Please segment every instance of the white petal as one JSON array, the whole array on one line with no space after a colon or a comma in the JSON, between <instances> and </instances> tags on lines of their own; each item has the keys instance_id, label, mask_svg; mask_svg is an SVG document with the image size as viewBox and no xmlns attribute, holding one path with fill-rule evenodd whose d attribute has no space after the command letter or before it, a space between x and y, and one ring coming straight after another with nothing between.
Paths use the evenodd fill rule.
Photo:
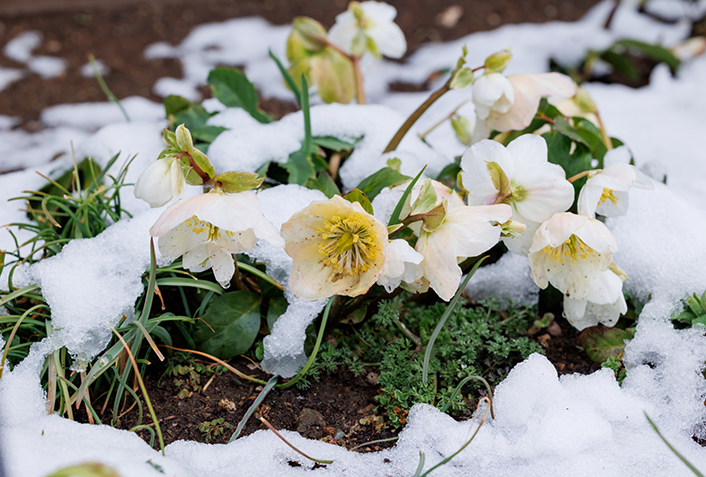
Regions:
<instances>
[{"instance_id":1,"label":"white petal","mask_svg":"<svg viewBox=\"0 0 706 477\"><path fill-rule=\"evenodd\" d=\"M377 284L384 286L389 293L399 286L401 282L413 283L420 279L423 275L423 270L421 263L424 257L416 251L404 240L396 239L389 242L389 253L382 273L378 279Z\"/></svg>"},{"instance_id":2,"label":"white petal","mask_svg":"<svg viewBox=\"0 0 706 477\"><path fill-rule=\"evenodd\" d=\"M530 134L525 134L509 143L507 147L507 151L515 162L518 163L518 170L524 170L524 168L519 168L520 165L534 165L547 163L548 151L546 142L542 137Z\"/></svg>"},{"instance_id":3,"label":"white petal","mask_svg":"<svg viewBox=\"0 0 706 477\"><path fill-rule=\"evenodd\" d=\"M482 105L492 108L504 95L510 104L514 103L515 98L512 86L508 79L500 73L490 73L483 75L474 82L472 87L473 101L476 105ZM486 119L480 113L481 119Z\"/></svg>"},{"instance_id":4,"label":"white petal","mask_svg":"<svg viewBox=\"0 0 706 477\"><path fill-rule=\"evenodd\" d=\"M175 193L174 174L172 173L173 165L179 162L173 159L161 159L150 164L140 176L136 182L134 188L134 194L136 198L141 199L149 203L152 208L163 206L175 197Z\"/></svg>"},{"instance_id":5,"label":"white petal","mask_svg":"<svg viewBox=\"0 0 706 477\"><path fill-rule=\"evenodd\" d=\"M158 238L158 246L161 254L175 259L182 255L186 252L200 245L208 240L208 230L201 231L201 227L193 227L197 224L191 224L186 221L171 230L166 234Z\"/></svg>"},{"instance_id":6,"label":"white petal","mask_svg":"<svg viewBox=\"0 0 706 477\"><path fill-rule=\"evenodd\" d=\"M365 1L360 4L365 16L370 18L375 23L388 23L393 21L397 14L396 8L384 2L372 1Z\"/></svg>"},{"instance_id":7,"label":"white petal","mask_svg":"<svg viewBox=\"0 0 706 477\"><path fill-rule=\"evenodd\" d=\"M354 16L349 10L340 14L336 18L336 22L328 33L327 38L331 43L345 51L346 53L350 53L352 45L353 39L359 30Z\"/></svg>"},{"instance_id":8,"label":"white petal","mask_svg":"<svg viewBox=\"0 0 706 477\"><path fill-rule=\"evenodd\" d=\"M594 219L595 215L596 209L603 192L603 187L592 185L589 179L580 191L578 201L578 213L582 215L586 215Z\"/></svg>"},{"instance_id":9,"label":"white petal","mask_svg":"<svg viewBox=\"0 0 706 477\"><path fill-rule=\"evenodd\" d=\"M576 83L569 77L562 74L553 72L551 73L528 75L536 85L538 91L541 96L547 96L568 98L573 97L576 93Z\"/></svg>"},{"instance_id":10,"label":"white petal","mask_svg":"<svg viewBox=\"0 0 706 477\"><path fill-rule=\"evenodd\" d=\"M493 129L503 132L511 130L520 130L529 126L537 111L541 97L534 82L525 75L509 76L508 81L510 82L514 92L514 101L511 107L507 110L502 112L498 111L494 111L488 118L489 126Z\"/></svg>"},{"instance_id":11,"label":"white petal","mask_svg":"<svg viewBox=\"0 0 706 477\"><path fill-rule=\"evenodd\" d=\"M617 244L609 229L601 222L595 219L589 219L574 229L574 234L582 240L583 242L594 250L602 254L613 253L618 250Z\"/></svg>"},{"instance_id":12,"label":"white petal","mask_svg":"<svg viewBox=\"0 0 706 477\"><path fill-rule=\"evenodd\" d=\"M377 25L366 32L369 37L372 38L381 54L387 57L397 59L403 56L407 49L407 43L403 32L397 24L390 22Z\"/></svg>"},{"instance_id":13,"label":"white petal","mask_svg":"<svg viewBox=\"0 0 706 477\"><path fill-rule=\"evenodd\" d=\"M603 159L604 168L610 165L618 163L629 164L632 157L629 149L625 146L621 146L607 151Z\"/></svg>"},{"instance_id":14,"label":"white petal","mask_svg":"<svg viewBox=\"0 0 706 477\"><path fill-rule=\"evenodd\" d=\"M538 222L531 221L523 217L517 213L513 213L512 220L516 220L525 225L526 227L525 231L518 238L506 237L502 237L501 239L508 249L512 252L517 254L528 255L532 242L534 236L538 228L541 224Z\"/></svg>"}]
</instances>

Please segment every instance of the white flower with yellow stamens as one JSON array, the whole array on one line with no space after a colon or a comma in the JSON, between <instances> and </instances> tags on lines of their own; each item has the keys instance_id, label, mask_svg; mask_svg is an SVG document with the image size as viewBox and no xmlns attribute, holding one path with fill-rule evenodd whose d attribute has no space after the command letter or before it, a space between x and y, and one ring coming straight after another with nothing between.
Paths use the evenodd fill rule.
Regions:
<instances>
[{"instance_id":1,"label":"white flower with yellow stamens","mask_svg":"<svg viewBox=\"0 0 706 477\"><path fill-rule=\"evenodd\" d=\"M510 206L503 204L484 206L461 206L448 209L440 225L431 232L427 232L422 228L415 249L424 256L423 266L424 276L440 298L448 302L455 294L461 281L462 271L458 263L466 258L477 256L494 246L500 240L501 224L509 220L512 214Z\"/></svg>"},{"instance_id":2,"label":"white flower with yellow stamens","mask_svg":"<svg viewBox=\"0 0 706 477\"><path fill-rule=\"evenodd\" d=\"M284 242L276 229L262 214L259 200L254 192L250 191L228 194L219 189L213 189L211 192L180 201L169 207L159 218L150 230L151 237L159 237L158 245L161 254L175 259L183 255L183 266L194 273L212 268L217 281L224 287L228 287L235 270L232 254L250 251L258 240L263 239L277 246L283 246Z\"/></svg>"},{"instance_id":3,"label":"white flower with yellow stamens","mask_svg":"<svg viewBox=\"0 0 706 477\"><path fill-rule=\"evenodd\" d=\"M281 234L285 241L285 251L293 260L293 270L289 279L289 286L296 297L311 301L324 299L334 295L356 296L365 293L376 281L381 274L388 254L388 233L385 225L363 209L359 202L352 203L339 196L335 196L327 201L315 202L293 215L290 220L282 225Z\"/></svg>"},{"instance_id":4,"label":"white flower with yellow stamens","mask_svg":"<svg viewBox=\"0 0 706 477\"><path fill-rule=\"evenodd\" d=\"M591 326L595 326L600 323L611 328L617 322L621 314L626 313L628 308L622 290L622 279L611 270L608 270L601 273L601 278L607 292L615 296L615 300L600 304L594 303L589 300L577 300L567 297L563 300L565 318L579 331Z\"/></svg>"},{"instance_id":5,"label":"white flower with yellow stamens","mask_svg":"<svg viewBox=\"0 0 706 477\"><path fill-rule=\"evenodd\" d=\"M567 181L562 167L548 162L547 144L543 138L533 135L523 135L513 141L506 147L496 141L484 140L474 145L465 152L461 161L461 178L463 187L468 191L468 205L488 205L500 202L510 205L513 211L512 219L525 225L528 229L517 238L503 237L503 242L512 252L527 254L535 232L541 223L547 220L554 214L565 211L572 205L574 198L574 190L572 184Z\"/></svg>"},{"instance_id":6,"label":"white flower with yellow stamens","mask_svg":"<svg viewBox=\"0 0 706 477\"><path fill-rule=\"evenodd\" d=\"M586 300L598 305L615 303L622 288L622 281L616 282L608 273L613 253L617 251L617 245L610 232L604 224L587 216L566 212L555 215L540 226L534 236L529 252L529 258L533 279L540 288L545 289L550 283L571 300Z\"/></svg>"},{"instance_id":7,"label":"white flower with yellow stamens","mask_svg":"<svg viewBox=\"0 0 706 477\"><path fill-rule=\"evenodd\" d=\"M653 189L654 187L651 181L633 165L622 163L614 163L601 170L591 174L580 192L578 202L578 213L593 217L596 213L610 217L623 215L627 212L628 202L628 192L631 187L637 187L647 189Z\"/></svg>"},{"instance_id":8,"label":"white flower with yellow stamens","mask_svg":"<svg viewBox=\"0 0 706 477\"><path fill-rule=\"evenodd\" d=\"M382 273L376 282L385 288L388 294L401 285L406 289L411 289L417 292L422 285L418 283L423 275L423 268L421 264L424 257L413 249L405 240L399 239L389 241L389 256L385 263Z\"/></svg>"}]
</instances>

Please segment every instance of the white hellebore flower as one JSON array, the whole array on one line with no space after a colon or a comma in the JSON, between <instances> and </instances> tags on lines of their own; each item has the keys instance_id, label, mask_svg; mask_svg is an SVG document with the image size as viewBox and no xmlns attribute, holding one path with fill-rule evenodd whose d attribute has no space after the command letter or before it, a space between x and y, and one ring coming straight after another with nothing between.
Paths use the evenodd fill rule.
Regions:
<instances>
[{"instance_id":1,"label":"white hellebore flower","mask_svg":"<svg viewBox=\"0 0 706 477\"><path fill-rule=\"evenodd\" d=\"M653 183L646 176L633 165L622 163L614 163L601 170L591 174L580 192L578 202L578 213L593 217L597 213L604 216L611 217L623 215L627 212L628 204L628 191L632 186L647 189L654 189Z\"/></svg>"},{"instance_id":2,"label":"white hellebore flower","mask_svg":"<svg viewBox=\"0 0 706 477\"><path fill-rule=\"evenodd\" d=\"M618 320L621 314L626 313L628 308L622 290L622 281L611 269L602 273L604 274L603 281L608 285L607 288L611 290L618 291L616 300L605 304L597 304L587 300L577 300L567 297L564 298L564 316L576 329L580 331L588 327L597 325L601 323L611 328Z\"/></svg>"},{"instance_id":3,"label":"white hellebore flower","mask_svg":"<svg viewBox=\"0 0 706 477\"><path fill-rule=\"evenodd\" d=\"M136 198L141 199L149 203L152 208L161 207L173 199L180 197L185 185L185 180L181 165L181 159L172 156L167 158L159 159L151 164L145 169L136 182L134 188L134 194Z\"/></svg>"},{"instance_id":4,"label":"white hellebore flower","mask_svg":"<svg viewBox=\"0 0 706 477\"><path fill-rule=\"evenodd\" d=\"M464 189L468 190L468 205L489 205L500 202L512 206L512 219L528 227L519 238L502 237L503 242L512 252L527 254L534 234L540 224L557 213L566 211L573 204L574 192L572 184L567 181L563 167L547 162L547 145L543 138L533 135L523 135L510 143L506 148L496 141L484 140L474 145L465 152L461 161L461 181Z\"/></svg>"},{"instance_id":5,"label":"white hellebore flower","mask_svg":"<svg viewBox=\"0 0 706 477\"><path fill-rule=\"evenodd\" d=\"M288 284L295 297L311 301L320 300L335 295L358 296L368 291L382 273L388 254L388 234L386 226L363 208L358 202L352 203L337 195L326 201L317 201L296 213L282 225L281 232L285 242L285 251L293 260L293 270L289 278Z\"/></svg>"},{"instance_id":6,"label":"white hellebore flower","mask_svg":"<svg viewBox=\"0 0 706 477\"><path fill-rule=\"evenodd\" d=\"M388 293L390 293L402 284L412 285L413 290L419 288L419 282L423 275L423 268L421 264L424 257L413 249L405 240L397 239L389 241L389 253L381 274L376 282L385 288Z\"/></svg>"},{"instance_id":7,"label":"white hellebore flower","mask_svg":"<svg viewBox=\"0 0 706 477\"><path fill-rule=\"evenodd\" d=\"M441 224L430 233L422 229L415 249L424 256L423 262L424 276L440 298L448 302L457 291L462 277L462 271L458 264L463 259L477 256L491 248L500 240L501 224L506 222L512 214L511 208L504 204L493 205L472 207L464 206L449 208Z\"/></svg>"},{"instance_id":8,"label":"white hellebore flower","mask_svg":"<svg viewBox=\"0 0 706 477\"><path fill-rule=\"evenodd\" d=\"M617 318L614 314L614 310L622 310L622 281L610 268L613 253L617 250L617 245L610 232L604 224L588 216L569 213L559 213L541 225L534 236L530 250L529 257L533 281L544 290L550 283L565 295L565 308L567 317L577 328L589 326L592 322L591 317L601 317L604 323L614 323ZM605 319L605 312L612 313Z\"/></svg>"},{"instance_id":9,"label":"white hellebore flower","mask_svg":"<svg viewBox=\"0 0 706 477\"><path fill-rule=\"evenodd\" d=\"M211 192L180 201L169 207L159 218L149 231L153 237L159 237L159 249L162 254L175 259L183 254L183 266L193 272L200 272L212 267L215 278L224 288L228 287L235 270L232 254L250 251L259 239L263 239L276 246L283 246L284 242L277 230L262 214L259 200L254 192L250 191L228 194L219 189L213 189Z\"/></svg>"},{"instance_id":10,"label":"white hellebore flower","mask_svg":"<svg viewBox=\"0 0 706 477\"><path fill-rule=\"evenodd\" d=\"M568 76L557 73L531 74L506 77L500 73L492 72L483 75L474 82L472 89L473 99L476 109L477 118L476 129L474 133L474 140L486 139L492 130L502 131L521 130L529 126L537 111L542 97L547 96L566 98L574 96L576 92L576 85Z\"/></svg>"},{"instance_id":11,"label":"white hellebore flower","mask_svg":"<svg viewBox=\"0 0 706 477\"><path fill-rule=\"evenodd\" d=\"M336 22L328 34L328 40L346 52L360 58L366 51L370 51L377 59L382 55L391 58L401 58L405 53L407 46L404 34L398 25L393 22L397 12L395 8L387 3L374 1L366 1L361 3L354 1L349 4L348 10L336 16Z\"/></svg>"}]
</instances>

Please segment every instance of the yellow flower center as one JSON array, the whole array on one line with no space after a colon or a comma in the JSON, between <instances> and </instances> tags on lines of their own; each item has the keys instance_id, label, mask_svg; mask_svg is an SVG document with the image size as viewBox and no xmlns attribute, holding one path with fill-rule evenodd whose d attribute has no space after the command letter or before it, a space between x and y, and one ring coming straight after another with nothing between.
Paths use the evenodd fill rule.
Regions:
<instances>
[{"instance_id":1,"label":"yellow flower center","mask_svg":"<svg viewBox=\"0 0 706 477\"><path fill-rule=\"evenodd\" d=\"M323 263L332 266L338 271L351 275L363 273L370 268L375 246L374 239L362 217L353 215L345 218L336 215L329 221L325 219L323 227L317 228L317 232L323 240L319 247L319 252L324 256Z\"/></svg>"},{"instance_id":2,"label":"yellow flower center","mask_svg":"<svg viewBox=\"0 0 706 477\"><path fill-rule=\"evenodd\" d=\"M571 235L571 237L563 243L557 247L546 246L542 250L542 252L549 254L551 259L559 263L564 263L566 259L570 259L572 263L576 263L579 258L586 259L594 250L583 242L582 240L575 235Z\"/></svg>"},{"instance_id":3,"label":"yellow flower center","mask_svg":"<svg viewBox=\"0 0 706 477\"><path fill-rule=\"evenodd\" d=\"M221 238L223 232L229 237L233 237L236 233L226 230L222 230L208 222L200 220L195 215L185 221L188 227L191 232L197 235L207 233L207 238L203 241L214 241Z\"/></svg>"},{"instance_id":4,"label":"yellow flower center","mask_svg":"<svg viewBox=\"0 0 706 477\"><path fill-rule=\"evenodd\" d=\"M600 198L599 200L599 204L602 204L606 202L606 200L610 200L614 206L615 205L619 202L619 199L614 195L614 191L610 189L604 188Z\"/></svg>"}]
</instances>

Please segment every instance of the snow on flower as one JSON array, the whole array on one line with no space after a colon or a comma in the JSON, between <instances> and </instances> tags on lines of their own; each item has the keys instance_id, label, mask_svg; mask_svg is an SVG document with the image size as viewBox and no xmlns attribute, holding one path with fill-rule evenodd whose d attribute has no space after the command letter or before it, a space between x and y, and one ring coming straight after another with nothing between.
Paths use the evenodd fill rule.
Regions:
<instances>
[{"instance_id":1,"label":"snow on flower","mask_svg":"<svg viewBox=\"0 0 706 477\"><path fill-rule=\"evenodd\" d=\"M531 245L529 257L533 280L543 290L550 283L565 295L565 303L568 308L567 316L579 323L586 311L597 316L600 311L595 305L611 305L622 309L622 305L619 301L622 294L622 280L610 268L613 253L617 250L617 244L606 226L597 220L584 215L578 215L571 213L559 213L538 228Z\"/></svg>"},{"instance_id":2,"label":"snow on flower","mask_svg":"<svg viewBox=\"0 0 706 477\"><path fill-rule=\"evenodd\" d=\"M177 202L164 212L150 230L151 237L159 237L158 247L161 253L172 258L176 258L183 255L183 266L193 272L199 272L212 268L217 281L224 287L228 287L235 270L232 254L250 251L258 240L263 239L277 246L283 246L284 242L276 229L262 214L259 200L254 192L250 191L228 194L219 189L213 189L211 192Z\"/></svg>"},{"instance_id":3,"label":"snow on flower","mask_svg":"<svg viewBox=\"0 0 706 477\"><path fill-rule=\"evenodd\" d=\"M334 295L356 296L365 293L376 281L382 273L388 254L388 233L385 225L369 213L357 202L351 203L338 195L327 201L315 202L293 215L290 220L282 225L281 233L285 241L285 252L293 258L293 270L289 279L289 286L296 297L311 301L324 299Z\"/></svg>"},{"instance_id":4,"label":"snow on flower","mask_svg":"<svg viewBox=\"0 0 706 477\"><path fill-rule=\"evenodd\" d=\"M453 297L461 281L462 271L458 264L463 259L477 256L491 248L499 241L502 223L506 222L512 214L510 206L502 204L483 206L461 206L448 209L441 224L430 233L422 229L415 249L425 257L422 263L425 278L429 281L431 287L443 300L448 301Z\"/></svg>"},{"instance_id":5,"label":"snow on flower","mask_svg":"<svg viewBox=\"0 0 706 477\"><path fill-rule=\"evenodd\" d=\"M152 208L160 207L166 204L173 199L180 197L185 185L185 179L182 171L181 160L175 157L167 157L156 161L148 166L135 183L134 190L134 194L136 198L141 199L149 203Z\"/></svg>"},{"instance_id":6,"label":"snow on flower","mask_svg":"<svg viewBox=\"0 0 706 477\"><path fill-rule=\"evenodd\" d=\"M509 144L506 149L501 143L485 139L465 151L461 161L461 179L463 187L468 191L468 205L488 205L500 202L510 205L512 209L512 219L525 225L527 229L519 238L503 237L503 241L510 250L516 253L527 254L533 236L539 225L556 213L564 212L572 205L574 197L574 187L566 180L564 171L560 166L547 162L547 145L543 138L533 135L523 135Z\"/></svg>"},{"instance_id":7,"label":"snow on flower","mask_svg":"<svg viewBox=\"0 0 706 477\"><path fill-rule=\"evenodd\" d=\"M377 283L385 288L388 293L392 292L396 288L401 285L405 288L410 288L416 292L425 291L424 288L428 288L428 283L420 283L424 272L421 264L424 257L416 251L404 240L397 239L389 241L389 254Z\"/></svg>"},{"instance_id":8,"label":"snow on flower","mask_svg":"<svg viewBox=\"0 0 706 477\"><path fill-rule=\"evenodd\" d=\"M654 187L651 181L633 165L622 163L614 163L599 171L592 173L579 193L578 206L578 213L593 217L597 213L604 216L611 217L623 215L627 212L628 202L628 191L632 186L647 189L653 189Z\"/></svg>"},{"instance_id":9,"label":"snow on flower","mask_svg":"<svg viewBox=\"0 0 706 477\"><path fill-rule=\"evenodd\" d=\"M477 117L476 128L474 132L474 140L486 139L492 130L502 131L521 130L529 126L537 111L542 96L551 96L557 98L570 98L576 94L576 85L568 76L557 73L531 74L506 77L496 72L488 72L474 82L472 90Z\"/></svg>"},{"instance_id":10,"label":"snow on flower","mask_svg":"<svg viewBox=\"0 0 706 477\"><path fill-rule=\"evenodd\" d=\"M328 37L329 41L354 56L361 57L366 51L370 51L377 59L382 55L391 58L399 58L403 56L406 50L407 46L404 34L398 25L392 22L398 13L394 7L383 2L371 1L360 2L354 1L349 4L348 10L336 16L336 22L329 32Z\"/></svg>"}]
</instances>

